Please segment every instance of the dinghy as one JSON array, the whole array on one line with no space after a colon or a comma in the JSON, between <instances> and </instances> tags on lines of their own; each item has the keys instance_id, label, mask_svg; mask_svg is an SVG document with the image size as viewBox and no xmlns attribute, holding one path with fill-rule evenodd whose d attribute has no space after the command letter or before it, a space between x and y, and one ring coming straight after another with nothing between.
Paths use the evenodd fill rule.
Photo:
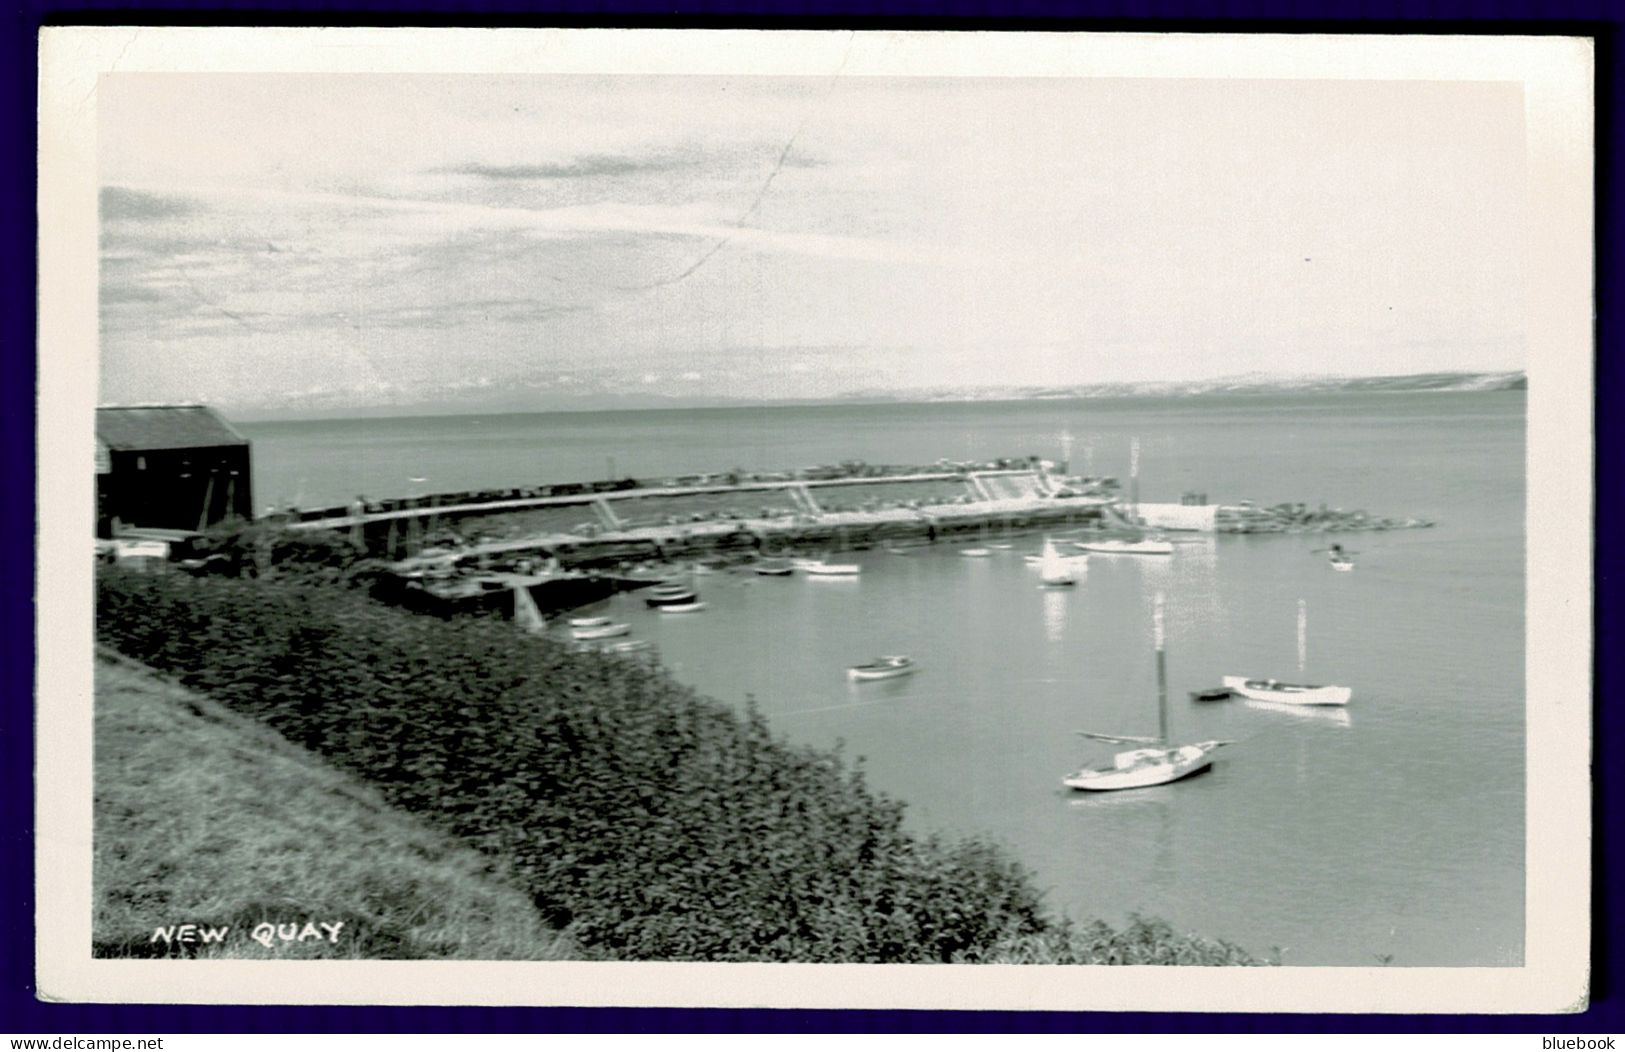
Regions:
<instances>
[{"instance_id":1,"label":"dinghy","mask_svg":"<svg viewBox=\"0 0 1625 1052\"><path fill-rule=\"evenodd\" d=\"M798 567L806 574L817 577L847 577L856 576L861 573L861 566L857 564L840 564L828 563L820 559L818 560L798 560Z\"/></svg>"},{"instance_id":2,"label":"dinghy","mask_svg":"<svg viewBox=\"0 0 1625 1052\"><path fill-rule=\"evenodd\" d=\"M1269 679L1249 679L1237 676L1224 676L1221 680L1230 691L1250 700L1280 704L1305 705L1347 705L1352 695L1351 688L1334 686L1287 683Z\"/></svg>"},{"instance_id":3,"label":"dinghy","mask_svg":"<svg viewBox=\"0 0 1625 1052\"><path fill-rule=\"evenodd\" d=\"M652 589L645 599L646 606L657 609L667 606L678 606L695 603L698 594L691 588L678 584L662 584Z\"/></svg>"},{"instance_id":4,"label":"dinghy","mask_svg":"<svg viewBox=\"0 0 1625 1052\"><path fill-rule=\"evenodd\" d=\"M1113 555L1162 556L1172 555L1173 544L1166 540L1151 538L1138 540L1106 539L1074 542L1075 546L1086 552Z\"/></svg>"},{"instance_id":5,"label":"dinghy","mask_svg":"<svg viewBox=\"0 0 1625 1052\"><path fill-rule=\"evenodd\" d=\"M910 657L893 655L880 657L861 665L850 666L847 670L848 678L854 681L863 681L896 678L911 674L917 670L916 665Z\"/></svg>"},{"instance_id":6,"label":"dinghy","mask_svg":"<svg viewBox=\"0 0 1625 1052\"><path fill-rule=\"evenodd\" d=\"M572 627L571 634L577 640L587 641L614 637L628 634L630 630L630 624L609 622L608 619L586 619L604 622L600 624Z\"/></svg>"},{"instance_id":7,"label":"dinghy","mask_svg":"<svg viewBox=\"0 0 1625 1052\"><path fill-rule=\"evenodd\" d=\"M1283 682L1270 678L1252 678L1241 676L1223 676L1223 685L1242 697L1255 701L1286 705L1313 706L1340 706L1348 703L1352 695L1351 687ZM1301 677L1306 666L1307 648L1307 603L1300 598L1298 606L1298 670Z\"/></svg>"}]
</instances>

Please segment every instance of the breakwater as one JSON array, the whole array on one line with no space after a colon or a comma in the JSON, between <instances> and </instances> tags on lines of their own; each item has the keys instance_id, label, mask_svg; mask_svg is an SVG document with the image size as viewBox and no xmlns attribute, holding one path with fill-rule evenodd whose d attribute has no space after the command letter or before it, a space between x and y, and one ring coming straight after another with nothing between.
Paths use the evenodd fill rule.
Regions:
<instances>
[{"instance_id":1,"label":"breakwater","mask_svg":"<svg viewBox=\"0 0 1625 1052\"><path fill-rule=\"evenodd\" d=\"M1332 532L1431 526L1426 520L1388 518L1320 506L1209 503L1205 494L1186 494L1179 504L1129 503L1116 479L1069 476L1048 461L983 463L909 468L856 464L777 475L684 476L656 486L591 483L538 490L432 495L408 501L364 502L284 523L292 532L324 531L343 535L368 557L390 562L404 601L460 609L504 606L516 582L529 589L544 611L579 605L618 588L639 586L674 562L743 562L761 555L813 554L884 546L953 543L1061 529L1130 535L1147 529L1220 533Z\"/></svg>"},{"instance_id":2,"label":"breakwater","mask_svg":"<svg viewBox=\"0 0 1625 1052\"><path fill-rule=\"evenodd\" d=\"M554 558L567 565L606 565L631 559L786 546L877 543L889 539L927 540L973 530L1098 524L1119 493L1116 479L1063 477L1046 468L1000 467L1002 460L989 465L917 469L903 475L865 467L832 478L805 471L802 477L732 476L695 485L616 488L591 483L577 492L536 495L530 492L432 495L407 501L364 502L312 516L283 517L293 531L337 531L350 537L369 557L427 565L460 561L471 556L509 558L524 553Z\"/></svg>"}]
</instances>

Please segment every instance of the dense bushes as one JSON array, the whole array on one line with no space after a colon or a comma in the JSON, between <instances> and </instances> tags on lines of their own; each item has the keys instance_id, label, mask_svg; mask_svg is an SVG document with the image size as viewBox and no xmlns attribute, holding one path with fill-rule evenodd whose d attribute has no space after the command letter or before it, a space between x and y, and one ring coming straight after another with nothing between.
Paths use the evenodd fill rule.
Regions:
<instances>
[{"instance_id":1,"label":"dense bushes","mask_svg":"<svg viewBox=\"0 0 1625 1052\"><path fill-rule=\"evenodd\" d=\"M98 632L103 641L248 715L371 782L395 805L421 815L508 864L550 923L623 958L843 961L946 961L1047 929L1035 889L1021 868L987 845L918 839L901 830L901 806L868 790L861 774L830 753L794 748L774 739L755 712L743 717L691 693L644 664L576 654L487 620L436 621L378 606L351 592L313 589L279 581L130 574L109 568L98 580Z\"/></svg>"},{"instance_id":2,"label":"dense bushes","mask_svg":"<svg viewBox=\"0 0 1625 1052\"><path fill-rule=\"evenodd\" d=\"M101 957L189 957L285 959L558 960L584 957L584 949L542 923L530 898L517 889L499 863L383 803L376 792L256 721L201 695L165 682L134 662L112 659L103 651L96 667L93 956ZM251 934L261 923L343 922L342 937L260 943ZM214 943L159 938L154 932L182 923L229 929L226 938Z\"/></svg>"},{"instance_id":3,"label":"dense bushes","mask_svg":"<svg viewBox=\"0 0 1625 1052\"><path fill-rule=\"evenodd\" d=\"M625 959L1064 963L1254 963L1235 946L1177 935L1143 920L1120 933L1098 924L1080 928L1046 914L1027 872L989 843L916 837L902 830L902 805L867 789L861 768L828 751L793 747L773 737L755 710L741 716L676 684L660 669L521 636L500 620L423 618L376 604L356 592L276 580L134 574L107 567L98 578L98 635L101 641L248 715L370 782L392 805L417 814L502 862L550 923L591 949Z\"/></svg>"}]
</instances>

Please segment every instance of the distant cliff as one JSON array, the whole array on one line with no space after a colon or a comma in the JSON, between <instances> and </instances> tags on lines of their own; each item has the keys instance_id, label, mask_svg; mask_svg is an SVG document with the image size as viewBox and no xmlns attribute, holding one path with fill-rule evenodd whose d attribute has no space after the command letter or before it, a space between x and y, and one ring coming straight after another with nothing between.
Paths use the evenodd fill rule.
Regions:
<instances>
[{"instance_id":1,"label":"distant cliff","mask_svg":"<svg viewBox=\"0 0 1625 1052\"><path fill-rule=\"evenodd\" d=\"M304 393L296 399L256 405L226 406L228 414L239 420L372 417L539 412L570 412L855 403L903 403L1130 397L1175 397L1191 395L1361 391L1386 392L1421 391L1489 391L1526 389L1526 377L1522 371L1487 373L1443 372L1393 376L1339 377L1284 377L1267 373L1201 380L1121 382L1043 386L985 386L943 385L907 388L864 388L802 398L749 398L687 391L620 390L605 386L574 385L565 392L541 382L517 381L501 392L480 388L364 396L349 390Z\"/></svg>"},{"instance_id":2,"label":"distant cliff","mask_svg":"<svg viewBox=\"0 0 1625 1052\"><path fill-rule=\"evenodd\" d=\"M1156 381L988 388L935 387L893 392L867 391L852 392L841 400L944 401L1101 398L1108 397L1170 397L1219 394L1262 394L1304 392L1468 392L1526 390L1526 373L1518 371L1489 373L1443 372L1387 376L1342 377L1334 376L1288 377L1260 374L1187 381Z\"/></svg>"}]
</instances>

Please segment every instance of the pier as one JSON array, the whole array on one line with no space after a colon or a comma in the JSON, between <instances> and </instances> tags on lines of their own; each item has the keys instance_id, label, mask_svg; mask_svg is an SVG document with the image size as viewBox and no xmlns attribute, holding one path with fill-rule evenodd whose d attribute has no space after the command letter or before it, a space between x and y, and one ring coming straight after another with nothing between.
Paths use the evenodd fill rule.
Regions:
<instances>
[{"instance_id":1,"label":"pier","mask_svg":"<svg viewBox=\"0 0 1625 1052\"><path fill-rule=\"evenodd\" d=\"M1115 479L1065 479L1037 467L851 475L831 478L750 478L698 484L613 488L605 482L570 488L575 492L489 496L444 495L303 514L286 525L292 531L330 531L346 534L371 557L389 560L404 574L471 562L554 560L560 567L605 566L628 561L822 546L859 547L890 541L927 541L985 530L1014 531L1057 526L1106 526L1118 499Z\"/></svg>"},{"instance_id":2,"label":"pier","mask_svg":"<svg viewBox=\"0 0 1625 1052\"><path fill-rule=\"evenodd\" d=\"M875 468L856 464L777 475L688 476L645 485L628 480L473 494L445 494L302 513L284 525L296 534L320 531L346 536L367 557L389 564L382 597L426 611L508 610L516 588L527 591L542 611L557 612L657 581L676 564L743 564L763 555L809 554L987 539L1056 530L1083 530L1103 536L1134 536L1147 530L1200 533L1334 532L1431 526L1426 520L1389 518L1301 504L1211 504L1205 494L1187 493L1179 503L1133 503L1125 500L1116 479L1069 477L1060 466L1034 458L1030 464L1010 461L920 469Z\"/></svg>"}]
</instances>

